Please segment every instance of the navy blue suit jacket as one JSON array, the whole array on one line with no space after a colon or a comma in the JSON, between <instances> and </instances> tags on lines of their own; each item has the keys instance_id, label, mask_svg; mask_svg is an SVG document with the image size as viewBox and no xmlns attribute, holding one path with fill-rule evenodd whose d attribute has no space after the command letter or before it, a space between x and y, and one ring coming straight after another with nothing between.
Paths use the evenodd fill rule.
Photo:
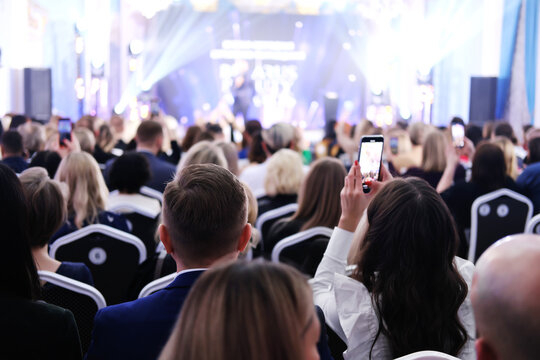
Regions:
<instances>
[{"instance_id":1,"label":"navy blue suit jacket","mask_svg":"<svg viewBox=\"0 0 540 360\"><path fill-rule=\"evenodd\" d=\"M174 281L167 287L147 297L133 301L107 307L98 311L95 318L91 344L85 359L156 359L167 341L190 289L197 279L204 272L197 270L178 275Z\"/></svg>"}]
</instances>

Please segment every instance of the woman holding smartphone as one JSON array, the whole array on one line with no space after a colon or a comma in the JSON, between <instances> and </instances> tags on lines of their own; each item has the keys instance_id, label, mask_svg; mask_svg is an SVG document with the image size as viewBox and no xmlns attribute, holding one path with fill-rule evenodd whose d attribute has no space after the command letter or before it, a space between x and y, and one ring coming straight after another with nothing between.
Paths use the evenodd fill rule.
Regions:
<instances>
[{"instance_id":1,"label":"woman holding smartphone","mask_svg":"<svg viewBox=\"0 0 540 360\"><path fill-rule=\"evenodd\" d=\"M365 194L361 186L360 166L356 163L349 172L341 196L342 215L315 276L313 284L315 304L323 309L328 324L347 345L344 359L390 359L422 350L440 351L465 359L474 359L474 321L468 290L471 284L474 265L468 261L455 257L457 234L450 212L436 191L426 182L417 178L392 180L386 168L381 167L382 182L374 181L369 194ZM354 268L351 274L346 273L347 257L349 251L349 262Z\"/></svg>"}]
</instances>

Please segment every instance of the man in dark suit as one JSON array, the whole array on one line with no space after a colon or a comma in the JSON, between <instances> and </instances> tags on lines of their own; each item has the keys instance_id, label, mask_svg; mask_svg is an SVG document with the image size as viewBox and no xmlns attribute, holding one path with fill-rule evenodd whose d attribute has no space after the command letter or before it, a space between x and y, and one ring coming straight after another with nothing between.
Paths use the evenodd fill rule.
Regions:
<instances>
[{"instance_id":1,"label":"man in dark suit","mask_svg":"<svg viewBox=\"0 0 540 360\"><path fill-rule=\"evenodd\" d=\"M24 158L24 154L23 141L21 134L15 130L9 130L3 134L0 148L2 153L2 163L10 167L17 175L28 168L28 164Z\"/></svg>"},{"instance_id":2,"label":"man in dark suit","mask_svg":"<svg viewBox=\"0 0 540 360\"><path fill-rule=\"evenodd\" d=\"M168 182L172 180L176 171L176 167L168 162L158 158L157 155L161 150L163 143L163 128L159 122L151 120L141 122L137 130L135 139L136 145L136 151L144 155L147 159L149 163L151 172L151 177L145 185L153 189L163 193ZM108 175L115 158L107 162L104 174L108 185L110 185Z\"/></svg>"},{"instance_id":3,"label":"man in dark suit","mask_svg":"<svg viewBox=\"0 0 540 360\"><path fill-rule=\"evenodd\" d=\"M92 342L86 359L156 359L168 338L191 286L205 269L217 263L236 259L240 251L244 250L251 236L251 229L247 221L247 198L242 185L228 170L213 164L187 166L165 189L163 207L163 223L159 229L160 238L168 253L172 255L177 265L178 275L169 286L147 297L130 302L107 307L99 311L95 318Z\"/></svg>"}]
</instances>

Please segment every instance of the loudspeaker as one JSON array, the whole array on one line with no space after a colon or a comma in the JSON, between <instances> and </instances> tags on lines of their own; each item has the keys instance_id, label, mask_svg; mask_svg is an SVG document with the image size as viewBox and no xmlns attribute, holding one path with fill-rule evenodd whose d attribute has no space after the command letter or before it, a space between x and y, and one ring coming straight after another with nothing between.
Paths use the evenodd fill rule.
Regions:
<instances>
[{"instance_id":1,"label":"loudspeaker","mask_svg":"<svg viewBox=\"0 0 540 360\"><path fill-rule=\"evenodd\" d=\"M469 123L472 123L481 125L486 121L491 120L495 120L496 96L497 94L497 77L471 77L470 94L470 100Z\"/></svg>"},{"instance_id":2,"label":"loudspeaker","mask_svg":"<svg viewBox=\"0 0 540 360\"><path fill-rule=\"evenodd\" d=\"M25 114L30 117L41 122L48 122L51 116L52 104L51 68L24 68L24 94Z\"/></svg>"}]
</instances>

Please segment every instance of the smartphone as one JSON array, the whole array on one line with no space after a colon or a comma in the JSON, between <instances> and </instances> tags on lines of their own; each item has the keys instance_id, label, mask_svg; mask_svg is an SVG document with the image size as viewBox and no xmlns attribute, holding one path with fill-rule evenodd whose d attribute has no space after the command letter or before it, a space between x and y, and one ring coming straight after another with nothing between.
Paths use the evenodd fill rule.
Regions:
<instances>
[{"instance_id":1,"label":"smartphone","mask_svg":"<svg viewBox=\"0 0 540 360\"><path fill-rule=\"evenodd\" d=\"M398 153L398 138L396 137L391 137L390 140L390 146L391 152L393 155L397 155Z\"/></svg>"},{"instance_id":2,"label":"smartphone","mask_svg":"<svg viewBox=\"0 0 540 360\"><path fill-rule=\"evenodd\" d=\"M465 130L463 125L458 123L455 123L451 125L452 138L453 140L453 145L458 148L463 148L464 144Z\"/></svg>"},{"instance_id":3,"label":"smartphone","mask_svg":"<svg viewBox=\"0 0 540 360\"><path fill-rule=\"evenodd\" d=\"M72 122L70 118L59 118L58 122L59 142L60 146L65 146L64 141L64 140L68 139L67 140L71 141Z\"/></svg>"},{"instance_id":4,"label":"smartphone","mask_svg":"<svg viewBox=\"0 0 540 360\"><path fill-rule=\"evenodd\" d=\"M363 136L360 143L358 158L362 174L362 185L364 193L369 193L370 189L368 185L366 185L366 181L380 180L380 171L383 151L384 139L383 135L375 135L373 136Z\"/></svg>"}]
</instances>

